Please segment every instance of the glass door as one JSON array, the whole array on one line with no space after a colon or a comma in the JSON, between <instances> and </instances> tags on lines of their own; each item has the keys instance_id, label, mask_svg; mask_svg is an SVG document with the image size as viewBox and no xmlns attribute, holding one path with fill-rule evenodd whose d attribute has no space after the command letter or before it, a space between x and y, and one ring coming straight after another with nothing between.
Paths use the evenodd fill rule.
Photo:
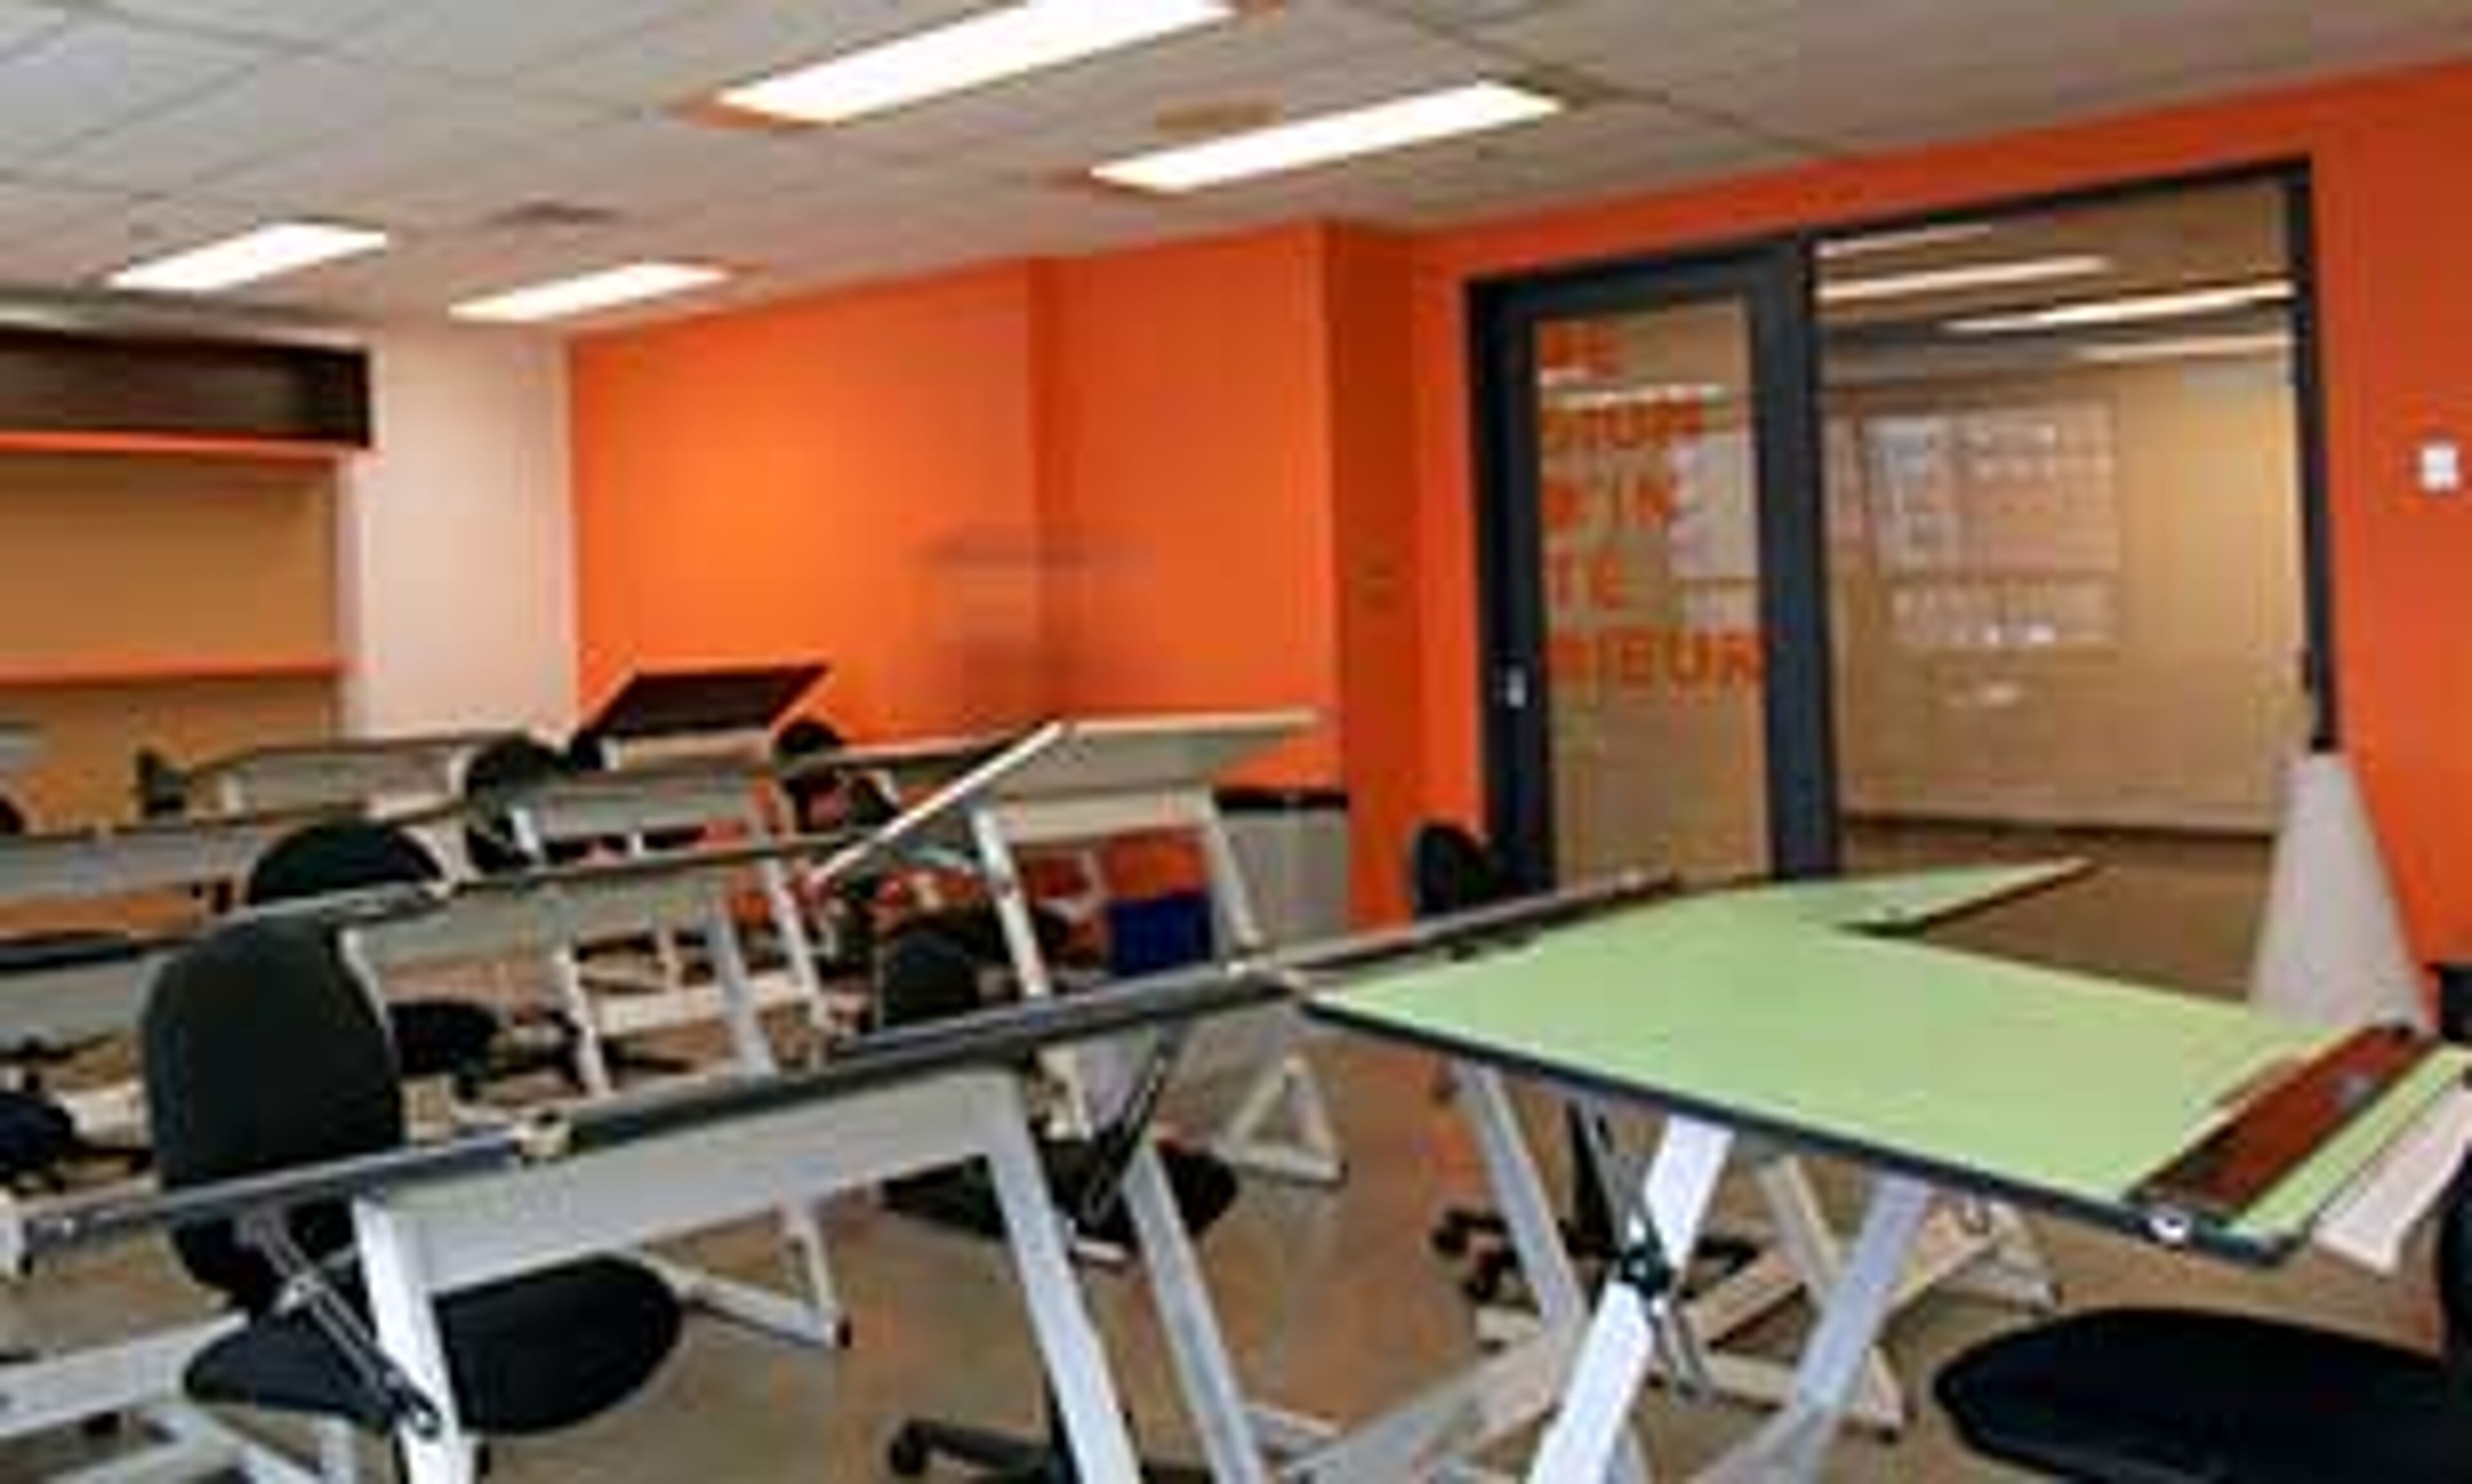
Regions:
<instances>
[{"instance_id":1,"label":"glass door","mask_svg":"<svg viewBox=\"0 0 2472 1484\"><path fill-rule=\"evenodd\" d=\"M1569 283L1510 285L1478 301L1484 386L1489 763L1495 835L1533 882L1581 880L1634 865L1706 881L1825 869L1831 862L1826 788L1825 673L1818 603L1795 601L1789 580L1816 556L1807 350L1796 332L1802 271L1793 253L1766 253L1726 262L1628 271Z\"/></svg>"}]
</instances>

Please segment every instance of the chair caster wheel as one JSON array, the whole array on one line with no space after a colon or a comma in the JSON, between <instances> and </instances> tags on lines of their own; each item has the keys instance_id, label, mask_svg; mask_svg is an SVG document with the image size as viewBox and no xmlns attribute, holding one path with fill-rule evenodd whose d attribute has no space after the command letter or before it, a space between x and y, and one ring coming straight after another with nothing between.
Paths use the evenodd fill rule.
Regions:
<instances>
[{"instance_id":1,"label":"chair caster wheel","mask_svg":"<svg viewBox=\"0 0 2472 1484\"><path fill-rule=\"evenodd\" d=\"M1501 1295L1501 1276L1489 1270L1482 1270L1464 1277L1461 1285L1462 1291L1468 1302L1481 1307L1490 1305Z\"/></svg>"},{"instance_id":2,"label":"chair caster wheel","mask_svg":"<svg viewBox=\"0 0 2472 1484\"><path fill-rule=\"evenodd\" d=\"M851 1321L845 1317L833 1322L826 1335L827 1346L833 1351L846 1351L852 1348L854 1341L854 1329Z\"/></svg>"},{"instance_id":3,"label":"chair caster wheel","mask_svg":"<svg viewBox=\"0 0 2472 1484\"><path fill-rule=\"evenodd\" d=\"M78 1425L82 1436L90 1441L104 1441L119 1437L125 1428L125 1418L119 1412L109 1412L83 1419Z\"/></svg>"},{"instance_id":4,"label":"chair caster wheel","mask_svg":"<svg viewBox=\"0 0 2472 1484\"><path fill-rule=\"evenodd\" d=\"M897 1477L914 1478L924 1476L929 1464L928 1449L923 1440L911 1428L905 1426L895 1432L887 1445L885 1458L889 1470Z\"/></svg>"},{"instance_id":5,"label":"chair caster wheel","mask_svg":"<svg viewBox=\"0 0 2472 1484\"><path fill-rule=\"evenodd\" d=\"M1434 1227L1429 1234L1429 1245L1436 1255L1448 1259L1458 1259L1465 1254L1468 1244L1468 1236L1463 1226L1455 1222L1443 1222Z\"/></svg>"}]
</instances>

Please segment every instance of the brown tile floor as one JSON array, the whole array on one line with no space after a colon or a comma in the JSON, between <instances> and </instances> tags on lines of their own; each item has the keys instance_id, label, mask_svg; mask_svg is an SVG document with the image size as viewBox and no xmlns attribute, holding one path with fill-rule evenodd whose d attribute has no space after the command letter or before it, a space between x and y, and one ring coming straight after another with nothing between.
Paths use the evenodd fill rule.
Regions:
<instances>
[{"instance_id":1,"label":"brown tile floor","mask_svg":"<svg viewBox=\"0 0 2472 1484\"><path fill-rule=\"evenodd\" d=\"M832 1357L804 1354L702 1321L641 1402L562 1436L499 1449L497 1483L881 1478L881 1445L897 1417L915 1410L1027 1426L1038 1419L1037 1378L1003 1253L847 1199L833 1213L834 1260L858 1326L855 1347ZM1479 1196L1475 1162L1454 1115L1432 1099L1433 1066L1419 1057L1330 1042L1320 1055L1349 1146L1352 1176L1336 1195L1255 1184L1205 1247L1205 1257L1243 1371L1264 1396L1292 1407L1346 1418L1364 1416L1473 1350L1450 1269L1426 1250L1425 1226L1442 1201ZM2238 985L2263 854L2197 846L2111 851L2113 869L2083 887L1974 924L1967 935L1986 946L2219 987ZM2036 1223L2072 1304L2149 1299L2296 1311L2374 1331L2425 1337L2430 1302L2417 1274L2390 1284L2313 1258L2276 1274L2250 1274L2157 1255L2060 1222ZM1940 1299L1909 1313L1891 1333L1892 1355L1916 1393L1914 1424L1895 1442L1854 1434L1839 1445L1828 1476L1856 1482L1998 1478L1956 1447L1925 1396L1930 1369L1962 1344L2015 1318L1975 1302ZM134 1252L79 1268L24 1295L19 1318L37 1330L77 1333L195 1302L153 1253ZM1191 1457L1155 1326L1134 1280L1099 1273L1086 1285L1142 1437L1163 1455ZM1747 1409L1657 1398L1642 1410L1660 1461L1685 1471L1756 1421ZM82 1448L0 1448L0 1479L34 1478ZM757 1271L767 1264L765 1233L746 1230L705 1244L724 1264ZM1860 1190L1850 1172L1829 1171L1825 1187L1842 1210ZM1910 858L1912 842L1868 853L1881 861Z\"/></svg>"}]
</instances>

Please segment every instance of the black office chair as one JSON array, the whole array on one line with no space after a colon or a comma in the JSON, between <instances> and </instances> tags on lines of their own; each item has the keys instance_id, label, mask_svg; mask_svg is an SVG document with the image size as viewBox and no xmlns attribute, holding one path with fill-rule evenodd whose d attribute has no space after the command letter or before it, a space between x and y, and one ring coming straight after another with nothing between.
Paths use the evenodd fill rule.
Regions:
<instances>
[{"instance_id":1,"label":"black office chair","mask_svg":"<svg viewBox=\"0 0 2472 1484\"><path fill-rule=\"evenodd\" d=\"M296 1166L384 1153L402 1144L406 1125L395 1063L371 1000L321 930L300 921L256 920L226 925L177 956L156 978L141 1025L145 1095L163 1185L174 1189L237 1180ZM249 1316L246 1327L202 1351L185 1372L186 1390L203 1402L345 1420L369 1431L390 1433L417 1422L422 1402L376 1350L349 1260L350 1218L342 1203L326 1202L181 1229L173 1239L185 1268ZM679 1303L657 1275L629 1260L597 1257L468 1288L441 1298L438 1315L459 1418L482 1437L549 1432L594 1416L633 1395L675 1347L680 1326Z\"/></svg>"},{"instance_id":2,"label":"black office chair","mask_svg":"<svg viewBox=\"0 0 2472 1484\"><path fill-rule=\"evenodd\" d=\"M19 805L5 793L0 793L0 836L23 836L29 828L28 817Z\"/></svg>"},{"instance_id":3,"label":"black office chair","mask_svg":"<svg viewBox=\"0 0 2472 1484\"><path fill-rule=\"evenodd\" d=\"M243 889L246 903L261 905L392 886L434 883L443 879L442 867L425 846L400 827L377 821L340 818L310 824L276 840L253 864ZM386 1006L399 1070L408 1080L448 1076L463 1095L473 1095L488 1072L505 1027L497 1012L472 1001L437 997L392 999Z\"/></svg>"},{"instance_id":4,"label":"black office chair","mask_svg":"<svg viewBox=\"0 0 2472 1484\"><path fill-rule=\"evenodd\" d=\"M1031 1484L1071 1484L1077 1477L1051 1396L1047 1437L1027 1438L954 1422L914 1417L901 1423L887 1446L887 1463L897 1475L917 1476L938 1457L990 1472L989 1477ZM1042 1139L1039 1151L1051 1191L1079 1238L1129 1250L1135 1238L1117 1188L1142 1139L1150 1108L1139 1098L1127 1122L1087 1139ZM877 1016L882 1025L897 1025L964 1015L983 1006L981 958L933 929L905 927L889 936L879 973ZM884 1198L891 1209L990 1239L1002 1239L1005 1225L986 1166L975 1164L888 1182ZM1173 1195L1188 1231L1200 1237L1226 1214L1237 1194L1237 1177L1225 1162L1201 1151L1163 1142L1159 1150ZM1146 1464L1143 1475L1153 1481L1208 1480L1206 1470Z\"/></svg>"},{"instance_id":5,"label":"black office chair","mask_svg":"<svg viewBox=\"0 0 2472 1484\"><path fill-rule=\"evenodd\" d=\"M2351 1479L2385 1484L2459 1484L2472 1476L2472 1157L2464 1159L2440 1204L2434 1273L2444 1327L2439 1355L2297 1323L2227 1312L2158 1308L2092 1310L2008 1333L1968 1351L1938 1373L1935 1393L1967 1445L1985 1455L2058 1478L2128 1484L2313 1484Z\"/></svg>"},{"instance_id":6,"label":"black office chair","mask_svg":"<svg viewBox=\"0 0 2472 1484\"><path fill-rule=\"evenodd\" d=\"M473 869L482 875L504 875L542 864L522 847L502 796L574 773L575 768L569 757L534 737L514 734L491 742L473 754L464 769L463 793L470 809L464 836L465 856ZM562 862L580 859L590 848L579 842L554 847L548 854L553 861Z\"/></svg>"}]
</instances>

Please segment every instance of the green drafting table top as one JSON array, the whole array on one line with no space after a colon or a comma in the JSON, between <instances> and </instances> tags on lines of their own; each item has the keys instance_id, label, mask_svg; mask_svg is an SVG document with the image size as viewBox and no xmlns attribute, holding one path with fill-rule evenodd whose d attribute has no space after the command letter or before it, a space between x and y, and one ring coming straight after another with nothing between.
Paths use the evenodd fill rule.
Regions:
<instances>
[{"instance_id":1,"label":"green drafting table top","mask_svg":"<svg viewBox=\"0 0 2472 1484\"><path fill-rule=\"evenodd\" d=\"M2082 867L2059 862L1838 880L1672 899L1552 930L1473 957L1426 963L1315 995L1311 1012L1344 1025L1842 1152L1853 1158L2061 1209L2104 1224L2151 1234L2154 1214L2133 1197L2139 1185L2225 1120L2281 1068L2321 1052L2340 1036L2228 1003L1941 948L1893 935L2068 878ZM2230 1220L2207 1223L2182 1239L2238 1260L2273 1260L2306 1238L2316 1219L2466 1067L2462 1054L2444 1048L2423 1059Z\"/></svg>"}]
</instances>

